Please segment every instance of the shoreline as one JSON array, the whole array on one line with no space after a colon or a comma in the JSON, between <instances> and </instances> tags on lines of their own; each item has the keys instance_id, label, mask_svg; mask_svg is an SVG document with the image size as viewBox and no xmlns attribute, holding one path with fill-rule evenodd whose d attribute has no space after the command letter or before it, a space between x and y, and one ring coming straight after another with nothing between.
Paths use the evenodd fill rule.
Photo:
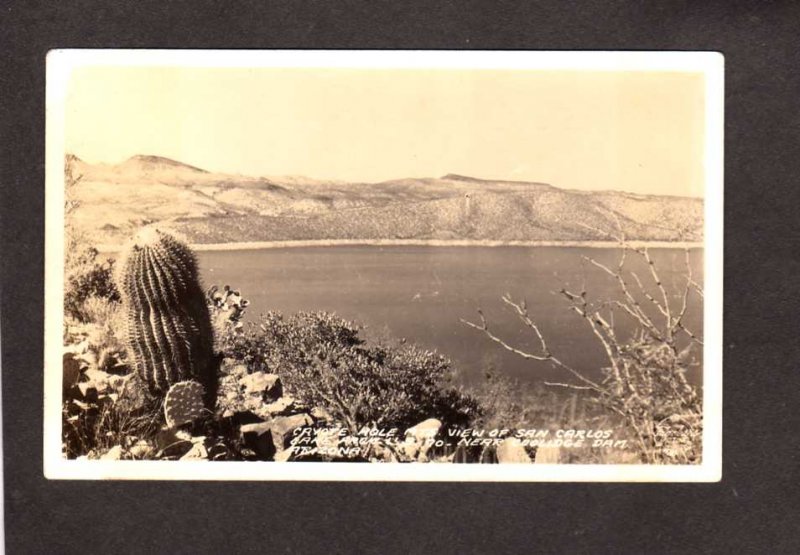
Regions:
<instances>
[{"instance_id":1,"label":"shoreline","mask_svg":"<svg viewBox=\"0 0 800 555\"><path fill-rule=\"evenodd\" d=\"M335 239L330 240L255 241L228 243L193 243L189 246L197 252L214 251L257 250L270 249L348 246L416 246L439 247L572 247L595 248L619 248L621 243L614 241L507 241L485 240L459 240L369 239ZM703 249L704 242L640 241L627 241L626 245L635 248ZM101 253L115 253L122 249L124 245L96 245L97 250Z\"/></svg>"}]
</instances>

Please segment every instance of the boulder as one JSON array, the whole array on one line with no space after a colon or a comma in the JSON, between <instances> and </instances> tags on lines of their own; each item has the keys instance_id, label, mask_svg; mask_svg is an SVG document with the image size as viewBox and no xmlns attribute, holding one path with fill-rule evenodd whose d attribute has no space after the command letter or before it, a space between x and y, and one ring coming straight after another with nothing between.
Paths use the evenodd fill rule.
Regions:
<instances>
[{"instance_id":1,"label":"boulder","mask_svg":"<svg viewBox=\"0 0 800 555\"><path fill-rule=\"evenodd\" d=\"M532 463L532 460L519 440L515 438L505 438L496 448L496 452L497 462L501 463Z\"/></svg>"},{"instance_id":2,"label":"boulder","mask_svg":"<svg viewBox=\"0 0 800 555\"><path fill-rule=\"evenodd\" d=\"M279 451L289 447L294 436L294 432L299 428L313 425L313 419L306 413L289 416L285 416L272 419L269 423L271 427L273 440L274 444Z\"/></svg>"},{"instance_id":3,"label":"boulder","mask_svg":"<svg viewBox=\"0 0 800 555\"><path fill-rule=\"evenodd\" d=\"M430 418L406 430L405 433L406 438L410 437L417 440L432 439L436 437L441 429L443 423L439 420L434 418Z\"/></svg>"},{"instance_id":4,"label":"boulder","mask_svg":"<svg viewBox=\"0 0 800 555\"><path fill-rule=\"evenodd\" d=\"M255 453L259 460L271 460L274 456L276 452L276 448L273 439L271 422L263 422L242 425L240 429L241 440L244 445Z\"/></svg>"},{"instance_id":5,"label":"boulder","mask_svg":"<svg viewBox=\"0 0 800 555\"><path fill-rule=\"evenodd\" d=\"M240 384L243 388L246 394L258 396L262 400L269 403L274 402L282 396L282 384L278 375L274 374L268 374L264 372L255 372L240 379Z\"/></svg>"},{"instance_id":6,"label":"boulder","mask_svg":"<svg viewBox=\"0 0 800 555\"><path fill-rule=\"evenodd\" d=\"M428 462L428 453L433 445L432 441L439 433L442 427L442 422L434 418L430 418L410 428L405 431L405 441L398 447L401 454L408 458L423 462Z\"/></svg>"},{"instance_id":7,"label":"boulder","mask_svg":"<svg viewBox=\"0 0 800 555\"><path fill-rule=\"evenodd\" d=\"M295 407L295 399L290 396L284 396L272 403L266 404L262 404L254 409L254 413L266 420L276 416L280 416L290 414Z\"/></svg>"},{"instance_id":8,"label":"boulder","mask_svg":"<svg viewBox=\"0 0 800 555\"><path fill-rule=\"evenodd\" d=\"M79 379L81 365L74 353L68 352L64 352L62 360L62 367L63 391L67 392L76 385Z\"/></svg>"},{"instance_id":9,"label":"boulder","mask_svg":"<svg viewBox=\"0 0 800 555\"><path fill-rule=\"evenodd\" d=\"M120 445L116 445L100 457L100 460L114 460L114 461L122 459L122 448Z\"/></svg>"}]
</instances>

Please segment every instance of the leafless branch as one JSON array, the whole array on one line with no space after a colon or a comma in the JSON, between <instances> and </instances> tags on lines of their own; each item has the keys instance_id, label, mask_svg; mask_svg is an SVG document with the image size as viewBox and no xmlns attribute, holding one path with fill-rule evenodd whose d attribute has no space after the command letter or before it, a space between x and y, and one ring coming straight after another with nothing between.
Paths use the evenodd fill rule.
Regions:
<instances>
[{"instance_id":1,"label":"leafless branch","mask_svg":"<svg viewBox=\"0 0 800 555\"><path fill-rule=\"evenodd\" d=\"M552 355L543 338L541 339L543 346L543 354L539 355L528 352L514 347L493 333L489 328L482 310L477 310L482 324L479 325L461 318L461 322L484 333L488 338L508 351L513 353L525 359L543 362L549 362L567 371L589 387L598 392L602 392L603 388L598 384L582 375L581 373ZM518 305L509 299L510 303L522 311L522 307Z\"/></svg>"},{"instance_id":2,"label":"leafless branch","mask_svg":"<svg viewBox=\"0 0 800 555\"><path fill-rule=\"evenodd\" d=\"M550 386L560 387L578 390L594 390L594 388L587 386L583 386L572 384L545 381L544 384Z\"/></svg>"}]
</instances>

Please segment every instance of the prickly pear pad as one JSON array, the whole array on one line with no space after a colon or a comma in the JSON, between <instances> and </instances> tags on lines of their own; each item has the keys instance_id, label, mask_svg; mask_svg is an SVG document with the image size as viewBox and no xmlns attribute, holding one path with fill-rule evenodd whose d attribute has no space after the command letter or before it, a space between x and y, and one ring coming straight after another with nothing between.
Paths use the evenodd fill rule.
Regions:
<instances>
[{"instance_id":1,"label":"prickly pear pad","mask_svg":"<svg viewBox=\"0 0 800 555\"><path fill-rule=\"evenodd\" d=\"M164 405L164 410L167 426L172 428L191 423L198 419L203 415L204 407L203 399L204 389L198 382L190 381L183 381L175 384L170 388L165 398Z\"/></svg>"}]
</instances>

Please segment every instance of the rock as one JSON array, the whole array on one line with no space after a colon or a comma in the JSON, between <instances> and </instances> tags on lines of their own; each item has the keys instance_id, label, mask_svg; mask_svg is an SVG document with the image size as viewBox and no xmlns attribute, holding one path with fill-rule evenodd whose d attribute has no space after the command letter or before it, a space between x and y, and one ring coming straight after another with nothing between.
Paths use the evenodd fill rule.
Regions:
<instances>
[{"instance_id":1,"label":"rock","mask_svg":"<svg viewBox=\"0 0 800 555\"><path fill-rule=\"evenodd\" d=\"M108 378L107 379L110 389L118 394L122 392L127 381L128 377L119 375L111 374L107 374Z\"/></svg>"},{"instance_id":2,"label":"rock","mask_svg":"<svg viewBox=\"0 0 800 555\"><path fill-rule=\"evenodd\" d=\"M399 462L397 456L385 445L379 443L375 443L369 446L369 460L372 462Z\"/></svg>"},{"instance_id":3,"label":"rock","mask_svg":"<svg viewBox=\"0 0 800 555\"><path fill-rule=\"evenodd\" d=\"M307 414L298 414L290 416L278 417L271 420L269 423L271 427L273 440L274 444L279 451L289 447L294 436L294 432L299 428L313 425L313 419Z\"/></svg>"},{"instance_id":4,"label":"rock","mask_svg":"<svg viewBox=\"0 0 800 555\"><path fill-rule=\"evenodd\" d=\"M109 380L109 374L103 371L94 369L89 369L84 372L85 376L89 378L88 382L94 385L99 395L108 391L110 387Z\"/></svg>"},{"instance_id":5,"label":"rock","mask_svg":"<svg viewBox=\"0 0 800 555\"><path fill-rule=\"evenodd\" d=\"M261 460L270 460L279 453L289 448L295 432L298 428L312 425L313 421L308 414L298 414L293 416L277 417L265 422L248 424L241 426L240 431L241 439L245 446L255 452L257 457Z\"/></svg>"},{"instance_id":6,"label":"rock","mask_svg":"<svg viewBox=\"0 0 800 555\"><path fill-rule=\"evenodd\" d=\"M128 449L128 453L135 459L142 459L147 458L152 451L153 447L150 443L145 440L139 440L132 446Z\"/></svg>"},{"instance_id":7,"label":"rock","mask_svg":"<svg viewBox=\"0 0 800 555\"><path fill-rule=\"evenodd\" d=\"M203 443L195 443L191 449L184 455L179 460L208 460L209 454Z\"/></svg>"},{"instance_id":8,"label":"rock","mask_svg":"<svg viewBox=\"0 0 800 555\"><path fill-rule=\"evenodd\" d=\"M191 436L187 433L171 428L161 429L156 435L155 443L161 457L179 458L186 454L193 446L191 440Z\"/></svg>"},{"instance_id":9,"label":"rock","mask_svg":"<svg viewBox=\"0 0 800 555\"><path fill-rule=\"evenodd\" d=\"M67 392L76 385L80 376L80 363L74 353L64 351L62 361L62 369L63 391Z\"/></svg>"},{"instance_id":10,"label":"rock","mask_svg":"<svg viewBox=\"0 0 800 555\"><path fill-rule=\"evenodd\" d=\"M405 431L405 442L399 446L401 453L407 457L422 462L428 462L428 453L433 445L433 440L441 430L442 424L440 420L434 418L430 418L410 428Z\"/></svg>"},{"instance_id":11,"label":"rock","mask_svg":"<svg viewBox=\"0 0 800 555\"><path fill-rule=\"evenodd\" d=\"M227 460L230 454L228 448L224 444L220 443L216 443L211 445L207 448L209 460L215 461L222 460Z\"/></svg>"},{"instance_id":12,"label":"rock","mask_svg":"<svg viewBox=\"0 0 800 555\"><path fill-rule=\"evenodd\" d=\"M243 377L247 376L248 372L247 366L243 364L234 364L229 366L227 371L228 375L239 377Z\"/></svg>"},{"instance_id":13,"label":"rock","mask_svg":"<svg viewBox=\"0 0 800 555\"><path fill-rule=\"evenodd\" d=\"M264 401L269 402L273 402L282 396L282 384L278 375L261 372L256 372L242 378L239 383L243 387L246 394L257 395Z\"/></svg>"},{"instance_id":14,"label":"rock","mask_svg":"<svg viewBox=\"0 0 800 555\"><path fill-rule=\"evenodd\" d=\"M71 401L71 404L81 411L85 412L92 411L95 415L99 407L94 404L85 403L73 398ZM78 419L77 414L74 418Z\"/></svg>"},{"instance_id":15,"label":"rock","mask_svg":"<svg viewBox=\"0 0 800 555\"><path fill-rule=\"evenodd\" d=\"M260 397L254 396L248 396L240 405L240 407L246 410L257 414L261 410L264 405L264 401Z\"/></svg>"},{"instance_id":16,"label":"rock","mask_svg":"<svg viewBox=\"0 0 800 555\"><path fill-rule=\"evenodd\" d=\"M539 446L536 450L534 462L537 464L558 464L560 459L560 448L555 446Z\"/></svg>"},{"instance_id":17,"label":"rock","mask_svg":"<svg viewBox=\"0 0 800 555\"><path fill-rule=\"evenodd\" d=\"M275 416L288 415L295 406L295 399L289 396L284 396L274 402L267 404L263 404L256 408L254 412L261 417L265 419L269 419Z\"/></svg>"},{"instance_id":18,"label":"rock","mask_svg":"<svg viewBox=\"0 0 800 555\"><path fill-rule=\"evenodd\" d=\"M236 400L239 396L237 392L233 390L228 390L226 394L225 395L225 399L229 400L227 401L232 401Z\"/></svg>"},{"instance_id":19,"label":"rock","mask_svg":"<svg viewBox=\"0 0 800 555\"><path fill-rule=\"evenodd\" d=\"M223 419L221 424L235 428L239 428L244 425L256 423L262 423L265 421L253 412L247 411L236 411L228 410L222 415Z\"/></svg>"},{"instance_id":20,"label":"rock","mask_svg":"<svg viewBox=\"0 0 800 555\"><path fill-rule=\"evenodd\" d=\"M326 409L319 407L315 407L310 410L310 415L316 422L321 423L330 423L334 421L333 417Z\"/></svg>"},{"instance_id":21,"label":"rock","mask_svg":"<svg viewBox=\"0 0 800 555\"><path fill-rule=\"evenodd\" d=\"M430 418L410 428L405 431L405 436L414 438L416 440L432 439L437 436L442 426L442 422L439 420L434 418Z\"/></svg>"},{"instance_id":22,"label":"rock","mask_svg":"<svg viewBox=\"0 0 800 555\"><path fill-rule=\"evenodd\" d=\"M532 460L519 440L515 438L505 438L496 448L496 455L498 463L532 463Z\"/></svg>"},{"instance_id":23,"label":"rock","mask_svg":"<svg viewBox=\"0 0 800 555\"><path fill-rule=\"evenodd\" d=\"M117 369L123 366L119 361L119 354L108 348L104 348L98 353L96 365L99 370L106 372Z\"/></svg>"},{"instance_id":24,"label":"rock","mask_svg":"<svg viewBox=\"0 0 800 555\"><path fill-rule=\"evenodd\" d=\"M70 396L74 399L83 401L87 403L96 403L98 399L98 393L96 387L90 382L80 382L73 387L70 391Z\"/></svg>"},{"instance_id":25,"label":"rock","mask_svg":"<svg viewBox=\"0 0 800 555\"><path fill-rule=\"evenodd\" d=\"M114 461L122 459L122 448L120 445L116 445L100 457L100 460L114 460Z\"/></svg>"},{"instance_id":26,"label":"rock","mask_svg":"<svg viewBox=\"0 0 800 555\"><path fill-rule=\"evenodd\" d=\"M272 422L258 423L246 424L240 427L241 440L245 446L253 451L260 460L270 460L274 457L276 450L272 434Z\"/></svg>"}]
</instances>

